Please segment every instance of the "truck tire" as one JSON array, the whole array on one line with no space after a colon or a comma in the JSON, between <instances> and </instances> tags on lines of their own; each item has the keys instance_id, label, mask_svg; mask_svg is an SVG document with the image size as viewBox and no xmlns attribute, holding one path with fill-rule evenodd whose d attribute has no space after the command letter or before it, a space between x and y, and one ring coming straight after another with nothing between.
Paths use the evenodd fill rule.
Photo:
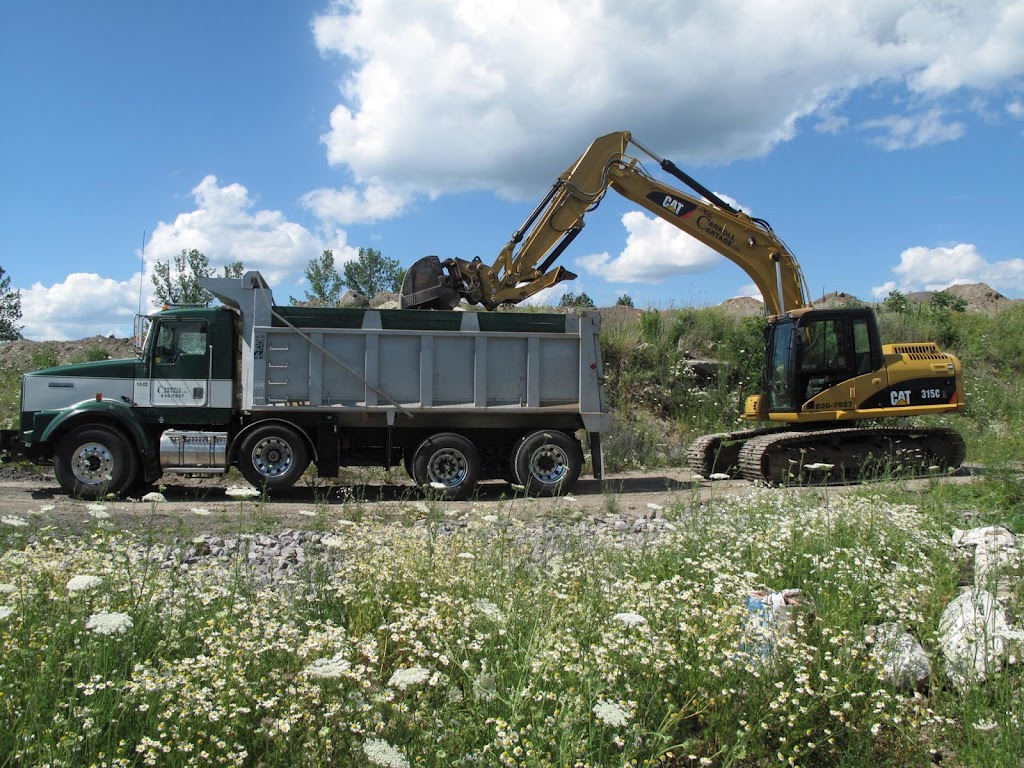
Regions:
<instances>
[{"instance_id":1,"label":"truck tire","mask_svg":"<svg viewBox=\"0 0 1024 768\"><path fill-rule=\"evenodd\" d=\"M56 478L63 489L71 496L86 499L99 499L108 494L117 494L129 487L135 480L138 470L138 458L129 441L116 429L101 425L87 425L73 430L60 440L54 455L54 466Z\"/></svg>"},{"instance_id":2,"label":"truck tire","mask_svg":"<svg viewBox=\"0 0 1024 768\"><path fill-rule=\"evenodd\" d=\"M514 452L512 463L516 478L527 494L533 496L552 496L568 493L578 480L583 464L582 448L574 438L562 432L554 430L541 430L526 435L518 444Z\"/></svg>"},{"instance_id":3,"label":"truck tire","mask_svg":"<svg viewBox=\"0 0 1024 768\"><path fill-rule=\"evenodd\" d=\"M244 437L238 452L236 463L244 478L257 489L270 491L286 489L295 484L305 471L310 461L309 450L305 439L297 430L282 424L275 423L255 428Z\"/></svg>"},{"instance_id":4,"label":"truck tire","mask_svg":"<svg viewBox=\"0 0 1024 768\"><path fill-rule=\"evenodd\" d=\"M430 486L431 494L447 500L464 500L472 494L480 478L482 463L479 451L474 444L464 437L453 433L438 433L425 439L414 452L412 463L412 477L419 487Z\"/></svg>"}]
</instances>

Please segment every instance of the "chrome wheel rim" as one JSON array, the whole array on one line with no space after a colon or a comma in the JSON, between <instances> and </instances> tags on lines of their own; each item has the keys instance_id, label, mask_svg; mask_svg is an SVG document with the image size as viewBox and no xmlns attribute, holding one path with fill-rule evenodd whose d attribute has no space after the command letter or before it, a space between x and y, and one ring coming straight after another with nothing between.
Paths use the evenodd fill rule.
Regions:
<instances>
[{"instance_id":1,"label":"chrome wheel rim","mask_svg":"<svg viewBox=\"0 0 1024 768\"><path fill-rule=\"evenodd\" d=\"M554 484L565 478L569 471L569 458L566 452L555 444L545 444L531 454L529 464L530 474L539 481L546 484Z\"/></svg>"},{"instance_id":2,"label":"chrome wheel rim","mask_svg":"<svg viewBox=\"0 0 1024 768\"><path fill-rule=\"evenodd\" d=\"M294 462L294 456L291 446L287 441L275 436L262 439L254 446L251 457L253 467L262 476L270 478L279 477L288 471Z\"/></svg>"},{"instance_id":3,"label":"chrome wheel rim","mask_svg":"<svg viewBox=\"0 0 1024 768\"><path fill-rule=\"evenodd\" d=\"M453 448L444 448L432 454L427 464L427 473L429 482L442 484L449 488L458 486L465 481L469 473L469 462L463 453Z\"/></svg>"},{"instance_id":4,"label":"chrome wheel rim","mask_svg":"<svg viewBox=\"0 0 1024 768\"><path fill-rule=\"evenodd\" d=\"M78 447L73 454L71 464L71 469L76 480L86 485L99 485L111 481L114 465L114 457L108 446L97 442L89 442Z\"/></svg>"}]
</instances>

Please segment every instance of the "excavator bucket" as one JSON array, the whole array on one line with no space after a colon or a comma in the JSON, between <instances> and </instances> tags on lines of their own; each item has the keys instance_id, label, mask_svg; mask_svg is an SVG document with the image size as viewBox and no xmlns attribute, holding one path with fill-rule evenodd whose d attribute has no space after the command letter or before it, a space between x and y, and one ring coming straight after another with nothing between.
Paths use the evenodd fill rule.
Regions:
<instances>
[{"instance_id":1,"label":"excavator bucket","mask_svg":"<svg viewBox=\"0 0 1024 768\"><path fill-rule=\"evenodd\" d=\"M445 273L438 257L433 255L424 257L417 261L406 271L401 289L400 306L404 309L436 309L451 310L459 303L461 296L452 286L452 278Z\"/></svg>"}]
</instances>

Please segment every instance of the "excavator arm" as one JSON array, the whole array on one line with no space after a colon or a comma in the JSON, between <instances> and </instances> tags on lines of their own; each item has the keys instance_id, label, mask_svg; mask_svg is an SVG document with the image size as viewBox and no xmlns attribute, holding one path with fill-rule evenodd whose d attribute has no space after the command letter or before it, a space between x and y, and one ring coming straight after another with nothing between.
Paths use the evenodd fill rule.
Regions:
<instances>
[{"instance_id":1,"label":"excavator arm","mask_svg":"<svg viewBox=\"0 0 1024 768\"><path fill-rule=\"evenodd\" d=\"M560 266L551 267L583 227L585 215L599 204L609 188L665 220L736 263L750 276L765 300L767 315L780 315L808 305L806 285L796 260L766 222L738 211L676 167L633 140L629 132L622 131L598 138L560 177L490 266L479 260L450 259L442 262L434 255L420 260L408 270L401 295L403 308L452 308L462 299L492 310L504 303L516 303L575 275ZM638 159L626 153L631 144L655 161L665 171L682 182L701 197L682 191L651 177Z\"/></svg>"}]
</instances>

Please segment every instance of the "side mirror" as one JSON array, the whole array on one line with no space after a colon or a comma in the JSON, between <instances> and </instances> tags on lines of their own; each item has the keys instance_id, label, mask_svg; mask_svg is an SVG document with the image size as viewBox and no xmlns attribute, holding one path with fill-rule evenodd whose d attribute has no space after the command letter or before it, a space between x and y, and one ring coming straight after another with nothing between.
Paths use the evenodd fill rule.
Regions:
<instances>
[{"instance_id":1,"label":"side mirror","mask_svg":"<svg viewBox=\"0 0 1024 768\"><path fill-rule=\"evenodd\" d=\"M141 357L145 353L147 340L149 331L152 326L152 320L147 316L136 314L134 322L134 350L137 356Z\"/></svg>"}]
</instances>

